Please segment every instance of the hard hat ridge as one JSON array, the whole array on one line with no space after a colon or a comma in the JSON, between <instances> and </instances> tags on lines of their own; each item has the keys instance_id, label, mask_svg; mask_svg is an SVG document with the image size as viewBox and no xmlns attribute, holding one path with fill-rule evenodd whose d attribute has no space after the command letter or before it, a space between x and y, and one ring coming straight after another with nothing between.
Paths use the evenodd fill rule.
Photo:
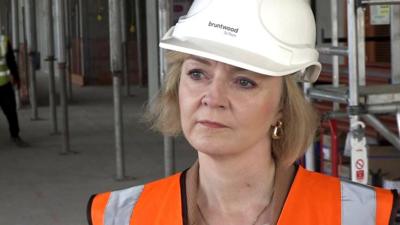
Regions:
<instances>
[{"instance_id":1,"label":"hard hat ridge","mask_svg":"<svg viewBox=\"0 0 400 225\"><path fill-rule=\"evenodd\" d=\"M260 19L266 30L279 41L288 45L295 46L302 46L315 47L315 42L316 32L314 20L315 20L309 4L302 0L263 0L260 5ZM279 22L276 22L277 18L279 18Z\"/></svg>"},{"instance_id":2,"label":"hard hat ridge","mask_svg":"<svg viewBox=\"0 0 400 225\"><path fill-rule=\"evenodd\" d=\"M318 53L315 48L315 21L309 5L302 0L195 0L187 15L180 18L177 24L168 31L160 42L160 47L195 55L219 61L262 74L274 76L283 76L301 71L305 71L301 77L308 81L315 81L322 67L318 61Z\"/></svg>"}]
</instances>

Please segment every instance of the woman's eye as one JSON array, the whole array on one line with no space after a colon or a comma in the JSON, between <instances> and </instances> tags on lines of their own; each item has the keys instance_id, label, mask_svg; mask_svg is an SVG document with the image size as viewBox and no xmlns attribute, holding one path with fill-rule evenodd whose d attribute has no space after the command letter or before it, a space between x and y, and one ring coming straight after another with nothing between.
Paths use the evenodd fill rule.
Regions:
<instances>
[{"instance_id":1,"label":"woman's eye","mask_svg":"<svg viewBox=\"0 0 400 225\"><path fill-rule=\"evenodd\" d=\"M203 78L204 74L201 70L193 69L195 70L190 70L188 73L188 75L192 78L190 79L197 80L201 80Z\"/></svg>"},{"instance_id":2,"label":"woman's eye","mask_svg":"<svg viewBox=\"0 0 400 225\"><path fill-rule=\"evenodd\" d=\"M252 88L256 86L256 83L254 81L244 78L240 78L237 80L237 84L241 87L246 88Z\"/></svg>"}]
</instances>

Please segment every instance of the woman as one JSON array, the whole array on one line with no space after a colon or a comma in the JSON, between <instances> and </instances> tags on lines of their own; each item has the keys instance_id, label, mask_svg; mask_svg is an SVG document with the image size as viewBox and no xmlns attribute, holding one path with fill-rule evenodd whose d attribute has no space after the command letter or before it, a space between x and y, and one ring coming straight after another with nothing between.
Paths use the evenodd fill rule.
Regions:
<instances>
[{"instance_id":1,"label":"woman","mask_svg":"<svg viewBox=\"0 0 400 225\"><path fill-rule=\"evenodd\" d=\"M296 85L296 79L314 82L322 69L315 48L315 23L309 5L302 0L199 0L194 2L188 13L164 37L159 46L169 50L170 70L158 100L152 108L153 128L169 135L178 135L182 133L198 153L198 161L189 169L173 176L144 185L123 190L95 195L89 205L89 221L96 225L127 224L210 225L231 224L250 225L273 224L320 224L327 225L350 224L389 224L393 219L395 195L389 191L355 184L307 171L294 164L312 141L317 124L317 116Z\"/></svg>"}]
</instances>

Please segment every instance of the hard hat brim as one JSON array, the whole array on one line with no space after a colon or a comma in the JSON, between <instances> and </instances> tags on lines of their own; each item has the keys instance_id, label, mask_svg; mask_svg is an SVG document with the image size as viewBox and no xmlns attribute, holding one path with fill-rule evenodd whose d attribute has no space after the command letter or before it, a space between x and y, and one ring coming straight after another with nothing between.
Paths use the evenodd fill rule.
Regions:
<instances>
[{"instance_id":1,"label":"hard hat brim","mask_svg":"<svg viewBox=\"0 0 400 225\"><path fill-rule=\"evenodd\" d=\"M318 62L311 62L307 64L291 65L287 65L281 64L258 54L219 43L214 42L210 40L206 40L192 37L188 38L182 38L182 39L172 36L174 27L172 27L164 36L160 42L160 47L166 49L184 53L198 56L225 63L234 66L265 75L274 76L283 76L292 74L304 70L304 68L311 68L306 74L302 75L301 80L309 82L315 82L320 74L321 68L321 64Z\"/></svg>"}]
</instances>

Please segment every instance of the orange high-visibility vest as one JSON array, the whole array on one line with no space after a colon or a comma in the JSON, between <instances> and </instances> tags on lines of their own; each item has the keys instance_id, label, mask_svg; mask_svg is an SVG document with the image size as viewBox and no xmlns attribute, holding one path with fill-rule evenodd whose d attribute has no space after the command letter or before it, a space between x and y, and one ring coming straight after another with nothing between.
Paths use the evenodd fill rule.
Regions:
<instances>
[{"instance_id":1,"label":"orange high-visibility vest","mask_svg":"<svg viewBox=\"0 0 400 225\"><path fill-rule=\"evenodd\" d=\"M336 178L309 171L299 167L278 220L277 225L374 225L389 225L397 204L397 193L383 189L362 185L347 181L342 181ZM98 194L92 197L88 207L88 216L89 224L96 225L188 225L187 218L185 172L144 185L117 191Z\"/></svg>"}]
</instances>

